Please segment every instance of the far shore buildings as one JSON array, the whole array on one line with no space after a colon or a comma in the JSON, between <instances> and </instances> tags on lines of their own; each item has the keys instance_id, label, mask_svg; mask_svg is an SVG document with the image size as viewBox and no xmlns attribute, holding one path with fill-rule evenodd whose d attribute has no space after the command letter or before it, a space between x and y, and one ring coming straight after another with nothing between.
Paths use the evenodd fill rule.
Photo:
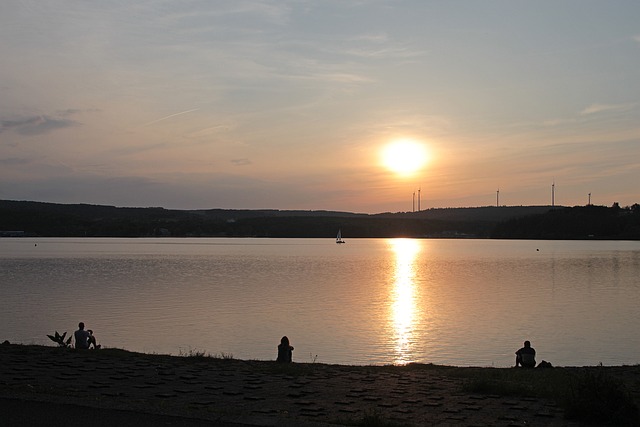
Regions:
<instances>
[{"instance_id":1,"label":"far shore buildings","mask_svg":"<svg viewBox=\"0 0 640 427\"><path fill-rule=\"evenodd\" d=\"M25 237L26 235L27 234L23 231L6 231L0 230L0 237Z\"/></svg>"}]
</instances>

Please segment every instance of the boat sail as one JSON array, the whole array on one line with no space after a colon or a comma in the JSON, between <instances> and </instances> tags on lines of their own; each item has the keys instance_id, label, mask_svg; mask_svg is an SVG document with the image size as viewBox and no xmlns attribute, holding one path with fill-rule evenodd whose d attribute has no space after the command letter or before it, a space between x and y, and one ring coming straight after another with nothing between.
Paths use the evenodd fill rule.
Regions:
<instances>
[{"instance_id":1,"label":"boat sail","mask_svg":"<svg viewBox=\"0 0 640 427\"><path fill-rule=\"evenodd\" d=\"M346 242L342 239L341 230L338 230L337 236L336 239L336 243L341 244Z\"/></svg>"}]
</instances>

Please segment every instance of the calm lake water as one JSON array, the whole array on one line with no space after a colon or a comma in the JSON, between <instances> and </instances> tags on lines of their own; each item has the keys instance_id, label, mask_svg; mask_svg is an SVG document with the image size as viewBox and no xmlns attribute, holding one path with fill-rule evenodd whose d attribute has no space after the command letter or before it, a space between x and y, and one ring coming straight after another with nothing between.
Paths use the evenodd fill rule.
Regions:
<instances>
[{"instance_id":1,"label":"calm lake water","mask_svg":"<svg viewBox=\"0 0 640 427\"><path fill-rule=\"evenodd\" d=\"M287 334L295 348L293 361L350 364L395 364L418 362L465 366L512 366L515 350L528 338L538 353L537 359L563 366L640 364L640 242L393 239L349 239L345 245L336 245L332 239L62 239L0 238L0 341L54 345L46 336L56 331L72 333L83 320L104 346L144 352L183 354L193 351L230 354L239 359L274 360L280 337Z\"/></svg>"}]
</instances>

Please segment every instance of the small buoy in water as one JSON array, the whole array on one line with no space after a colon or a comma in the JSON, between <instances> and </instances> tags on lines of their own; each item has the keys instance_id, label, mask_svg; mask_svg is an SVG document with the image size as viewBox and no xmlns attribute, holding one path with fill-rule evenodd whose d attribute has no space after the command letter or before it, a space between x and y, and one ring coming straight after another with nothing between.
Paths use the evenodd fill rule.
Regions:
<instances>
[{"instance_id":1,"label":"small buoy in water","mask_svg":"<svg viewBox=\"0 0 640 427\"><path fill-rule=\"evenodd\" d=\"M536 251L539 251L539 248L537 248Z\"/></svg>"}]
</instances>

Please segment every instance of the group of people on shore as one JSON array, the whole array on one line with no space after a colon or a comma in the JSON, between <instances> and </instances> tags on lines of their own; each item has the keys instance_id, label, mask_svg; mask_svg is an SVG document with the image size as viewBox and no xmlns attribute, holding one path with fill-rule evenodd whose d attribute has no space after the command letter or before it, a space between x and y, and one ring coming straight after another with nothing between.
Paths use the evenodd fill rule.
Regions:
<instances>
[{"instance_id":1,"label":"group of people on shore","mask_svg":"<svg viewBox=\"0 0 640 427\"><path fill-rule=\"evenodd\" d=\"M77 349L99 349L102 347L97 342L92 330L88 329L85 330L85 326L84 322L79 322L78 329L74 333L75 342L74 347ZM292 353L295 347L291 346L287 336L283 336L279 345L278 346L277 362L284 363L292 363Z\"/></svg>"},{"instance_id":2,"label":"group of people on shore","mask_svg":"<svg viewBox=\"0 0 640 427\"><path fill-rule=\"evenodd\" d=\"M74 332L75 344L76 349L99 349L102 347L97 342L92 330L85 330L85 324L81 321L78 326L78 330ZM536 364L535 357L536 353L535 349L531 347L530 341L524 341L524 346L515 352L516 356L516 367L531 368L535 368ZM294 349L287 336L283 336L277 348L277 356L276 361L280 363L292 363L292 353ZM548 363L543 361L542 363Z\"/></svg>"},{"instance_id":3,"label":"group of people on shore","mask_svg":"<svg viewBox=\"0 0 640 427\"><path fill-rule=\"evenodd\" d=\"M536 368L536 361L535 359L536 351L531 345L530 341L526 340L523 347L516 351L516 367L531 368ZM287 336L282 336L281 342L278 346L277 362L284 363L292 363L292 352L295 348L289 344L290 342ZM547 364L548 362L542 361L541 363Z\"/></svg>"},{"instance_id":4,"label":"group of people on shore","mask_svg":"<svg viewBox=\"0 0 640 427\"><path fill-rule=\"evenodd\" d=\"M99 349L102 347L97 342L92 330L88 329L85 330L85 326L84 322L79 322L78 329L74 333L75 344L73 345L77 349ZM276 361L280 363L292 363L292 353L295 347L291 346L287 336L283 336L279 345L278 346L278 352Z\"/></svg>"},{"instance_id":5,"label":"group of people on shore","mask_svg":"<svg viewBox=\"0 0 640 427\"><path fill-rule=\"evenodd\" d=\"M530 341L526 340L523 347L516 351L516 363L515 367L532 368L536 368L536 361L535 359L536 351L531 345ZM292 352L295 348L289 344L290 342L287 336L283 336L279 345L278 346L278 352L276 361L282 363L292 363ZM548 362L542 361L539 367L546 367L551 366Z\"/></svg>"}]
</instances>

